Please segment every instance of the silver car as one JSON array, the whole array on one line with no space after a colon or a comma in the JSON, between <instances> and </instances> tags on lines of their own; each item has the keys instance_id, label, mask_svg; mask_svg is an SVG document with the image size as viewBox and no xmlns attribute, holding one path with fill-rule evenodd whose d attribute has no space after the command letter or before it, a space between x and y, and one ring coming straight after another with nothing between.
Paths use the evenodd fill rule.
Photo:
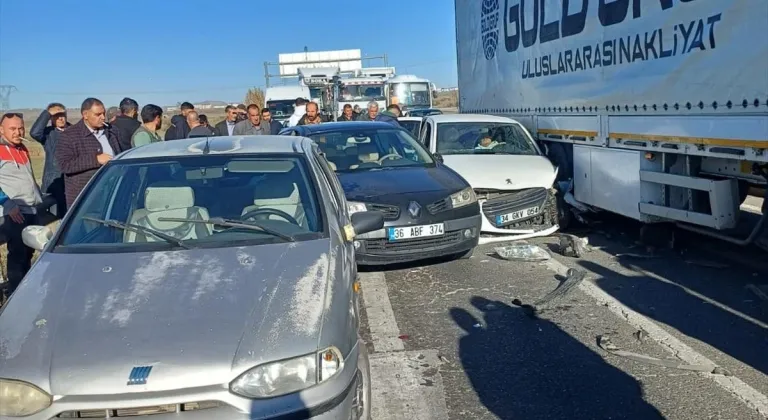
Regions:
<instances>
[{"instance_id":1,"label":"silver car","mask_svg":"<svg viewBox=\"0 0 768 420\"><path fill-rule=\"evenodd\" d=\"M99 171L89 183L55 233L42 226L29 226L23 233L25 244L44 252L0 313L0 418L23 417L31 419L141 417L156 419L273 419L277 418L368 419L370 411L370 376L366 348L359 336L358 284L353 244L353 236L383 228L383 218L377 211L348 215L343 190L315 143L304 137L252 136L180 140L151 144L122 153Z\"/></svg>"}]
</instances>

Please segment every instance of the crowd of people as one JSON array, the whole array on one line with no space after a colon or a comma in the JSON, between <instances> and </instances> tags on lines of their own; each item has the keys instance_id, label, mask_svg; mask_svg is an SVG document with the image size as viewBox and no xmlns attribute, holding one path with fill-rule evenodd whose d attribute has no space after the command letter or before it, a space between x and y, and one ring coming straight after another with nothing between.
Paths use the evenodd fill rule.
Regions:
<instances>
[{"instance_id":1,"label":"crowd of people","mask_svg":"<svg viewBox=\"0 0 768 420\"><path fill-rule=\"evenodd\" d=\"M29 151L23 142L25 135L24 115L17 113L5 113L0 120L0 236L7 244L7 279L1 286L0 295L10 296L30 269L34 251L22 242L22 231L27 226L41 223L40 216L45 215L61 219L96 171L117 155L129 149L157 142L199 137L245 135L276 135L285 126L273 119L268 107L261 108L256 104L225 107L226 118L214 126L210 125L206 116L197 112L190 102L180 104L180 113L173 116L163 138L159 135L163 124L163 108L150 103L140 108L135 99L125 98L117 106L106 109L103 102L96 98L88 98L80 105L81 120L72 125L67 119L66 107L60 103L51 103L40 114L30 129L30 136L42 145L45 153L42 181L38 186L32 166ZM382 121L399 127L398 117L402 114L398 105L390 105L384 112L379 112L379 105L373 100L364 112L346 103L336 121ZM293 114L285 125L290 126L329 122L329 118L321 114L318 104L303 98L296 98Z\"/></svg>"}]
</instances>

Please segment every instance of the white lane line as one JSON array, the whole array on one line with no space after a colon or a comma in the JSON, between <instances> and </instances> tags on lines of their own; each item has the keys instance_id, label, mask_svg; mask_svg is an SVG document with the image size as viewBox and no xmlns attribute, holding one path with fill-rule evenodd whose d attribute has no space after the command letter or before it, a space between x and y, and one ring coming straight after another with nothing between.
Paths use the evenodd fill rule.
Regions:
<instances>
[{"instance_id":1,"label":"white lane line","mask_svg":"<svg viewBox=\"0 0 768 420\"><path fill-rule=\"evenodd\" d=\"M440 362L435 350L386 353L375 353L370 355L371 372L373 388L372 403L372 420L444 420L448 418L447 409L444 396L444 389L439 369Z\"/></svg>"},{"instance_id":2,"label":"white lane line","mask_svg":"<svg viewBox=\"0 0 768 420\"><path fill-rule=\"evenodd\" d=\"M399 338L400 334L388 294L385 278L383 273L379 272L371 273L360 273L361 285L364 303L375 352L404 351L403 341Z\"/></svg>"},{"instance_id":3,"label":"white lane line","mask_svg":"<svg viewBox=\"0 0 768 420\"><path fill-rule=\"evenodd\" d=\"M623 304L590 281L586 280L579 284L580 289L599 303L609 308L610 311L636 328L645 330L650 338L657 342L660 346L682 360L690 364L708 364L714 366L718 365L713 362L670 334L648 318L636 312ZM768 417L768 397L734 376L701 374L710 378L720 386L731 393L740 400L763 416ZM549 269L564 276L569 268L553 258L543 263Z\"/></svg>"}]
</instances>

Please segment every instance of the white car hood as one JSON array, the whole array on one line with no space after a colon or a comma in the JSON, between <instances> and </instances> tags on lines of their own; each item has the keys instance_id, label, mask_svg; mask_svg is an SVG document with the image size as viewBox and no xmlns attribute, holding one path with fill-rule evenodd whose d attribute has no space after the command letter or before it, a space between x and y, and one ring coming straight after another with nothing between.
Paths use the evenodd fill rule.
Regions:
<instances>
[{"instance_id":1,"label":"white car hood","mask_svg":"<svg viewBox=\"0 0 768 420\"><path fill-rule=\"evenodd\" d=\"M485 189L514 190L530 188L551 188L556 178L556 170L549 160L545 156L522 155L501 155L479 154L477 155L443 155L444 163L465 178L474 189Z\"/></svg>"}]
</instances>

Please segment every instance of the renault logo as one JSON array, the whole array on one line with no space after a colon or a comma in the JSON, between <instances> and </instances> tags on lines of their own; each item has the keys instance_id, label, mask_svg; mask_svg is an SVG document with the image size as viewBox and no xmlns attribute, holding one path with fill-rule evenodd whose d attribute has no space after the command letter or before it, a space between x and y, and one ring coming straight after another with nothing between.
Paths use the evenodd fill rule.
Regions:
<instances>
[{"instance_id":1,"label":"renault logo","mask_svg":"<svg viewBox=\"0 0 768 420\"><path fill-rule=\"evenodd\" d=\"M413 218L415 218L419 217L421 209L421 207L417 202L413 201L411 201L408 207L408 210L410 214Z\"/></svg>"},{"instance_id":2,"label":"renault logo","mask_svg":"<svg viewBox=\"0 0 768 420\"><path fill-rule=\"evenodd\" d=\"M132 369L129 375L127 385L143 385L147 383L148 376L150 375L153 366L137 366Z\"/></svg>"}]
</instances>

